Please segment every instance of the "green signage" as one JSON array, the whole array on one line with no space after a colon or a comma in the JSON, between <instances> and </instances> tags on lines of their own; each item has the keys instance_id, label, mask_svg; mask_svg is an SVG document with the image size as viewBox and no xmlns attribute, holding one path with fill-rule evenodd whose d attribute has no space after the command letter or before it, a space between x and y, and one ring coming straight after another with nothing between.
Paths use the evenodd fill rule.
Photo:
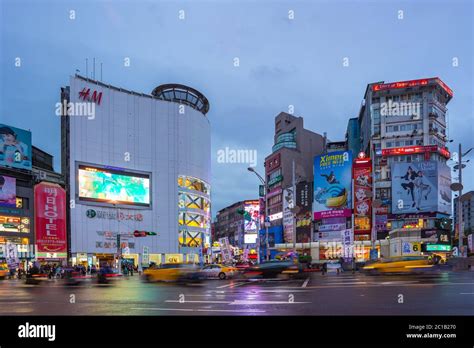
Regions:
<instances>
[{"instance_id":1,"label":"green signage","mask_svg":"<svg viewBox=\"0 0 474 348\"><path fill-rule=\"evenodd\" d=\"M451 251L451 245L433 244L427 244L426 247L426 251Z\"/></svg>"},{"instance_id":2,"label":"green signage","mask_svg":"<svg viewBox=\"0 0 474 348\"><path fill-rule=\"evenodd\" d=\"M268 186L270 186L283 180L283 176L281 175L279 175L269 181L268 184Z\"/></svg>"}]
</instances>

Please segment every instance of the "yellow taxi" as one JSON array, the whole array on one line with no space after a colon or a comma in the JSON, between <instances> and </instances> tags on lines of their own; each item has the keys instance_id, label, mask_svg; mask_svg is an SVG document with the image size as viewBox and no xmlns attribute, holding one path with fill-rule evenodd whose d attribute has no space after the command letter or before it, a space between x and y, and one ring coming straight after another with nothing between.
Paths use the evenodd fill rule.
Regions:
<instances>
[{"instance_id":1,"label":"yellow taxi","mask_svg":"<svg viewBox=\"0 0 474 348\"><path fill-rule=\"evenodd\" d=\"M173 282L182 280L192 276L193 274L197 273L198 269L195 265L191 264L181 263L172 263L168 264L163 264L158 266L154 266L147 269L142 273L146 281L153 282Z\"/></svg>"},{"instance_id":2,"label":"yellow taxi","mask_svg":"<svg viewBox=\"0 0 474 348\"><path fill-rule=\"evenodd\" d=\"M425 271L431 269L435 266L433 261L431 257L425 256L403 256L399 257L395 257L384 259L368 264L363 267L363 271L370 273L408 273Z\"/></svg>"},{"instance_id":3,"label":"yellow taxi","mask_svg":"<svg viewBox=\"0 0 474 348\"><path fill-rule=\"evenodd\" d=\"M2 280L6 278L9 274L10 273L8 267L2 264L1 266L0 264L0 279L2 279Z\"/></svg>"}]
</instances>

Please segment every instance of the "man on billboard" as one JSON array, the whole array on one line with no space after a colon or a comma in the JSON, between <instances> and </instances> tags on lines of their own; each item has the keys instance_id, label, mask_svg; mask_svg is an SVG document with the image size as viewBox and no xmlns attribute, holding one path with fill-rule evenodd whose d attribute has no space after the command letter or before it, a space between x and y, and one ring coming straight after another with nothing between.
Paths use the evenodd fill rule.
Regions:
<instances>
[{"instance_id":1,"label":"man on billboard","mask_svg":"<svg viewBox=\"0 0 474 348\"><path fill-rule=\"evenodd\" d=\"M9 127L4 126L0 128L0 161L4 161L6 165L13 166L16 164L22 166L28 167L28 161L30 160L28 156L29 150L28 145L22 142L18 139L18 135Z\"/></svg>"}]
</instances>

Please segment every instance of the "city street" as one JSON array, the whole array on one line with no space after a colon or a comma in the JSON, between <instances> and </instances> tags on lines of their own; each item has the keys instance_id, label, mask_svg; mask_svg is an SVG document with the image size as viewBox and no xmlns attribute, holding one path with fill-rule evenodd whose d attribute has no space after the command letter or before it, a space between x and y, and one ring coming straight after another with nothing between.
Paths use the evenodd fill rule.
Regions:
<instances>
[{"instance_id":1,"label":"city street","mask_svg":"<svg viewBox=\"0 0 474 348\"><path fill-rule=\"evenodd\" d=\"M237 280L207 280L203 283L184 285L157 283L143 283L138 276L128 277L118 280L112 285L100 285L89 279L79 286L65 286L62 280L49 280L37 285L27 285L24 280L5 280L0 283L0 315L205 315L472 315L474 311L474 272L443 272L434 274L370 276L358 273L354 274L349 273L324 275L314 272L298 280L258 280L253 281ZM403 295L403 304L399 301Z\"/></svg>"}]
</instances>

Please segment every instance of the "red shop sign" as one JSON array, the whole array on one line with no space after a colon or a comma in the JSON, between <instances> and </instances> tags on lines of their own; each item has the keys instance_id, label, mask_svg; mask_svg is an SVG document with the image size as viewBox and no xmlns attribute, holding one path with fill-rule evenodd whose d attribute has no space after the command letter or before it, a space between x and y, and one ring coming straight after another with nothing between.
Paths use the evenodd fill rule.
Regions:
<instances>
[{"instance_id":1,"label":"red shop sign","mask_svg":"<svg viewBox=\"0 0 474 348\"><path fill-rule=\"evenodd\" d=\"M35 212L35 227L36 243L38 248L38 252L47 252L52 253L63 252L67 252L66 217L66 192L62 187L56 184L43 182L35 186L34 190Z\"/></svg>"}]
</instances>

